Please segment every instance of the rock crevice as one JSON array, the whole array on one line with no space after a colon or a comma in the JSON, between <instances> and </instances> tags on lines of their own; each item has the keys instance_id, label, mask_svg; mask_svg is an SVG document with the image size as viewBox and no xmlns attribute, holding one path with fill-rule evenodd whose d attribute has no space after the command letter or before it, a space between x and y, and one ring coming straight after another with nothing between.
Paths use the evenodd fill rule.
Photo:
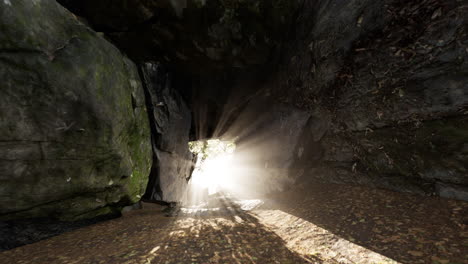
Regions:
<instances>
[{"instance_id":1,"label":"rock crevice","mask_svg":"<svg viewBox=\"0 0 468 264\"><path fill-rule=\"evenodd\" d=\"M188 148L188 145L192 122L191 113L185 102L173 85L171 73L165 69L162 64L154 62L147 62L140 66L140 75L143 81L144 85L152 135L153 165L149 178L149 182L144 196L145 200L171 202L186 202L186 191L193 167L193 157Z\"/></svg>"}]
</instances>

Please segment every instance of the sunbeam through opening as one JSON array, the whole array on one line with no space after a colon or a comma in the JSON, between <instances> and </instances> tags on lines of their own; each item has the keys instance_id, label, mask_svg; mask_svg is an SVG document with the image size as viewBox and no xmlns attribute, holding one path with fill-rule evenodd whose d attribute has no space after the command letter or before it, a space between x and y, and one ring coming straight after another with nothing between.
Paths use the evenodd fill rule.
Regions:
<instances>
[{"instance_id":1,"label":"sunbeam through opening","mask_svg":"<svg viewBox=\"0 0 468 264\"><path fill-rule=\"evenodd\" d=\"M234 153L236 146L234 142L217 139L210 139L212 140L194 141L189 143L189 148L191 152L197 155L197 159L195 169L192 175L191 187L192 195L192 200L198 201L203 200L203 197L207 195L212 195L226 189L230 186L232 179L232 162Z\"/></svg>"}]
</instances>

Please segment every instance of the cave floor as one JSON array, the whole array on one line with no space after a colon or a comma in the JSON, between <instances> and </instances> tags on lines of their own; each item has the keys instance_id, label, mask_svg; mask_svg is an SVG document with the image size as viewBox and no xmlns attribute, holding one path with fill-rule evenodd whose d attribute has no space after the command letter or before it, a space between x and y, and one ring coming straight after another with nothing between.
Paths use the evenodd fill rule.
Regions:
<instances>
[{"instance_id":1,"label":"cave floor","mask_svg":"<svg viewBox=\"0 0 468 264\"><path fill-rule=\"evenodd\" d=\"M127 263L156 264L267 263L419 263L468 263L468 232L466 228L468 213L468 203L459 201L397 193L382 190L340 185L312 185L263 199L238 201L230 198L220 197L208 207L183 209L176 217L166 217L160 206L144 203L144 209L130 212L119 218L96 224L35 243L0 253L0 263Z\"/></svg>"}]
</instances>

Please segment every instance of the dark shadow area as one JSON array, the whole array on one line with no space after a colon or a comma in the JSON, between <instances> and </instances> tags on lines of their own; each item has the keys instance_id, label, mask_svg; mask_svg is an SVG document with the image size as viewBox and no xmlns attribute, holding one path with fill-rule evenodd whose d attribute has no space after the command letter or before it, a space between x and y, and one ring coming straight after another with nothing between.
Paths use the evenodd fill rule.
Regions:
<instances>
[{"instance_id":1,"label":"dark shadow area","mask_svg":"<svg viewBox=\"0 0 468 264\"><path fill-rule=\"evenodd\" d=\"M326 184L303 184L290 191L270 196L275 202L273 207L277 207L285 212L308 221L337 235L347 240L402 263L466 263L466 253L468 249L466 242L468 235L465 230L468 223L468 202L452 200L435 197L428 197L348 185Z\"/></svg>"},{"instance_id":2,"label":"dark shadow area","mask_svg":"<svg viewBox=\"0 0 468 264\"><path fill-rule=\"evenodd\" d=\"M0 253L0 259L6 263L161 263L171 264L176 263L273 263L288 264L311 263L323 263L319 258L305 259L300 255L289 250L282 239L264 226L254 217L247 212L240 209L233 203L226 199L221 201L219 210L210 210L209 213L189 214L182 213L177 217L165 217L160 207L153 204L145 204L143 210L132 211L124 217L90 226L40 242Z\"/></svg>"},{"instance_id":3,"label":"dark shadow area","mask_svg":"<svg viewBox=\"0 0 468 264\"><path fill-rule=\"evenodd\" d=\"M90 219L71 222L66 222L48 218L23 219L19 220L5 221L0 221L0 251L8 250L25 245L33 243L68 232L104 221L116 218L120 216L120 214L112 214L110 215L105 215Z\"/></svg>"}]
</instances>

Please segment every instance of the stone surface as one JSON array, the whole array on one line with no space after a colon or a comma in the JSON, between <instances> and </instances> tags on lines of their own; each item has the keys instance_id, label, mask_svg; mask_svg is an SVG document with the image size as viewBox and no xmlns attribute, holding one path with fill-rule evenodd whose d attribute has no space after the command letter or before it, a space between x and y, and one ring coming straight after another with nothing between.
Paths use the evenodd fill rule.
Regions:
<instances>
[{"instance_id":1,"label":"stone surface","mask_svg":"<svg viewBox=\"0 0 468 264\"><path fill-rule=\"evenodd\" d=\"M160 59L190 73L208 73L217 68L245 67L264 64L274 51L278 51L283 39L290 27L297 5L296 1L284 0L261 0L245 1L235 0L231 1L217 0L206 1L200 0L163 0L159 1L143 0L132 1L124 0L101 1L89 0L58 0L63 4L81 16L85 17L96 30L105 32L119 47L127 52L133 58L143 61L150 59Z\"/></svg>"},{"instance_id":2,"label":"stone surface","mask_svg":"<svg viewBox=\"0 0 468 264\"><path fill-rule=\"evenodd\" d=\"M271 166L280 171L279 178L291 183L288 179L303 176L297 183L313 181L367 185L406 192L462 199L463 195L455 195L453 191L441 192L440 184L447 184L463 191L468 185L467 127L468 103L468 59L467 18L463 15L465 6L456 1L378 1L357 0L349 1L324 0L320 1L305 1L298 15L292 36L285 44L283 61L275 72L269 74L255 91L247 91L248 105L239 107L238 111L227 111L238 115L228 130L231 137L248 138L246 148L262 149L253 157L259 176ZM309 113L309 119L294 119L284 123L280 120L289 120L279 109L290 109L291 113ZM276 177L264 177L259 181L258 186L276 185ZM285 125L299 130L292 134L278 133ZM239 92L239 87L252 85L232 78L240 84L231 88L231 93ZM290 142L298 142L294 150L298 154L293 159L289 147ZM268 103L259 103L266 94L270 98ZM260 124L268 124L264 131ZM294 160L285 164L280 160ZM251 116L242 116L247 111Z\"/></svg>"},{"instance_id":3,"label":"stone surface","mask_svg":"<svg viewBox=\"0 0 468 264\"><path fill-rule=\"evenodd\" d=\"M48 217L72 220L87 218L117 210L121 207L138 201L145 190L151 165L150 133L143 91L136 66L111 44L77 20L75 16L52 0L17 0L0 2L0 99L0 194L0 219L35 217Z\"/></svg>"},{"instance_id":4,"label":"stone surface","mask_svg":"<svg viewBox=\"0 0 468 264\"><path fill-rule=\"evenodd\" d=\"M436 184L436 190L438 195L445 198L448 198L461 200L468 201L468 189L467 187L463 187L456 185L452 185L440 183Z\"/></svg>"},{"instance_id":5,"label":"stone surface","mask_svg":"<svg viewBox=\"0 0 468 264\"><path fill-rule=\"evenodd\" d=\"M172 79L168 71L166 71L160 63L145 63L141 68L147 94L150 112L150 121L152 133L154 160L149 182L144 198L151 200L170 202L181 202L185 200L187 193L188 182L190 178L193 167L193 156L190 152L188 147L189 137L191 126L191 113L184 101L172 84Z\"/></svg>"},{"instance_id":6,"label":"stone surface","mask_svg":"<svg viewBox=\"0 0 468 264\"><path fill-rule=\"evenodd\" d=\"M462 195L445 195L438 186L445 184L465 189L468 184L466 145L467 140L468 88L468 50L466 6L458 1L373 1L357 0L346 1L306 1L296 29L297 38L290 40L283 65L276 78L277 84L272 93L280 101L314 112L319 119L330 120L326 133L319 143L324 152L321 160L307 170L309 179L340 183L363 184L401 191L461 199Z\"/></svg>"},{"instance_id":7,"label":"stone surface","mask_svg":"<svg viewBox=\"0 0 468 264\"><path fill-rule=\"evenodd\" d=\"M405 0L331 0L301 1L298 10L296 1L246 1L134 0L98 1L58 0L63 4L89 21L90 25L102 32L133 58L143 61L156 58L193 78L194 88L189 106L194 114L199 138L228 136L237 139L240 151L247 152L245 163L254 165L258 172L254 177L240 176L267 190L281 189L294 182L313 181L368 185L406 192L465 199L463 193L468 184L467 172L468 52L466 5L461 1ZM190 129L190 112L169 83L167 73L155 64L148 64L143 67L149 101L155 165L147 194L148 198L172 202L182 200L189 173L190 157L185 145ZM7 33L22 40L26 46L12 46L10 39L2 42L2 63L19 65L9 73L23 72L32 73L26 78L20 77L25 86L33 87L58 76L51 74L33 75L41 65L60 62L60 54L80 44L81 35L70 38L69 29L61 31L57 38L43 38L33 26L31 32L21 35L4 26ZM0 154L0 162L10 162L1 169L21 173L30 162L29 158L41 155L72 155L67 151L42 151L57 141L35 144L43 141L40 134L34 134L34 141L0 141L1 147L8 150ZM11 133L21 138L35 131L34 119L13 107L3 112L20 116L21 128ZM76 125L67 120L56 129L67 132ZM23 99L17 102L28 108L32 101ZM33 88L23 93L23 97L36 95ZM30 24L49 25L41 19ZM89 53L99 48L88 44ZM132 101L134 106L140 104L136 97ZM83 79L70 78L73 83ZM77 77L88 74L77 72ZM39 53L36 46L44 47Z\"/></svg>"}]
</instances>

